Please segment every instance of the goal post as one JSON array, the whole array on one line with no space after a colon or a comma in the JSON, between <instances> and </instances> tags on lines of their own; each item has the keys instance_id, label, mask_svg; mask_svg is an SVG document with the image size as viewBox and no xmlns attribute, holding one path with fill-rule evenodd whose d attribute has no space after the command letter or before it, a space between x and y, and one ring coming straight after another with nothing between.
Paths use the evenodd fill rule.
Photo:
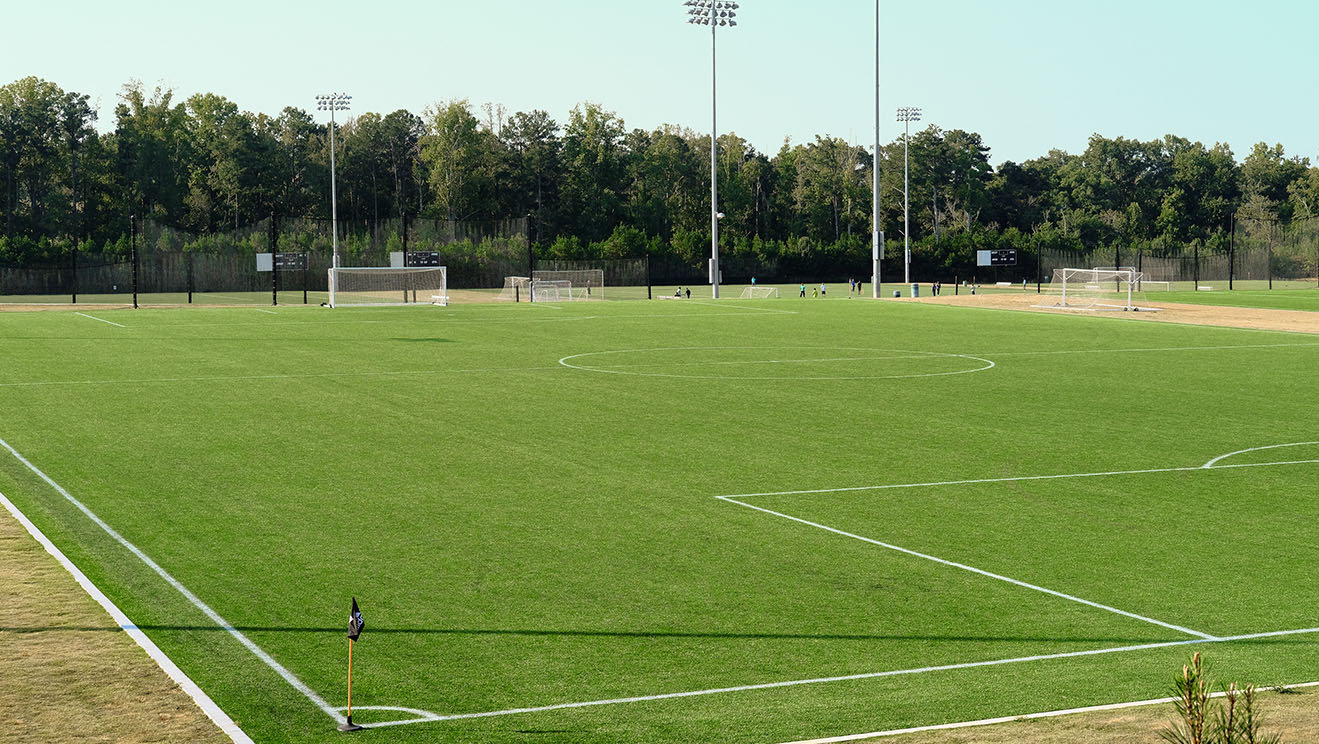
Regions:
<instances>
[{"instance_id":1,"label":"goal post","mask_svg":"<svg viewBox=\"0 0 1319 744\"><path fill-rule=\"evenodd\" d=\"M370 306L392 306L422 304L448 306L447 267L335 267L328 270L329 307Z\"/></svg>"},{"instance_id":2,"label":"goal post","mask_svg":"<svg viewBox=\"0 0 1319 744\"><path fill-rule=\"evenodd\" d=\"M571 288L572 292L566 292L573 300L600 299L605 299L604 269L598 268L589 268L573 270L536 270L532 272L532 279L535 283L535 287L539 287L543 282L551 283L563 290L565 286Z\"/></svg>"},{"instance_id":3,"label":"goal post","mask_svg":"<svg viewBox=\"0 0 1319 744\"><path fill-rule=\"evenodd\" d=\"M1093 310L1117 310L1128 311L1140 309L1133 303L1140 293L1136 288L1144 275L1132 268L1115 269L1111 268L1085 269L1077 268L1059 268L1054 270L1047 294L1058 298L1057 307Z\"/></svg>"},{"instance_id":4,"label":"goal post","mask_svg":"<svg viewBox=\"0 0 1319 744\"><path fill-rule=\"evenodd\" d=\"M778 298L779 294L777 287L759 287L751 286L745 288L740 296L740 299L755 299Z\"/></svg>"}]
</instances>

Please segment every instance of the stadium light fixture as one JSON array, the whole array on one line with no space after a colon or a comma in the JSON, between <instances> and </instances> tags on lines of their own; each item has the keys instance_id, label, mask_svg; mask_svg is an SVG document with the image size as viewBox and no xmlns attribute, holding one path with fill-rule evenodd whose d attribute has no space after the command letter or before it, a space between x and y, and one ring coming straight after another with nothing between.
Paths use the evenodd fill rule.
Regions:
<instances>
[{"instance_id":1,"label":"stadium light fixture","mask_svg":"<svg viewBox=\"0 0 1319 744\"><path fill-rule=\"evenodd\" d=\"M909 233L909 197L908 193L909 181L909 166L908 149L910 133L910 123L914 121L920 121L921 109L917 107L902 107L897 109L897 121L905 123L904 148L904 185L903 189L904 199L904 283L910 283L910 267L911 259Z\"/></svg>"},{"instance_id":2,"label":"stadium light fixture","mask_svg":"<svg viewBox=\"0 0 1319 744\"><path fill-rule=\"evenodd\" d=\"M687 0L682 4L688 8L688 24L703 25L711 27L712 53L712 130L711 153L711 220L712 236L710 270L713 298L719 298L719 219L721 215L718 208L717 171L717 117L716 50L715 41L717 27L735 27L739 3L723 0Z\"/></svg>"},{"instance_id":3,"label":"stadium light fixture","mask_svg":"<svg viewBox=\"0 0 1319 744\"><path fill-rule=\"evenodd\" d=\"M332 216L332 265L335 269L340 266L339 252L337 241L337 201L335 151L335 130L334 111L348 111L350 107L351 95L334 93L315 96L318 111L330 111L330 144L331 166Z\"/></svg>"}]
</instances>

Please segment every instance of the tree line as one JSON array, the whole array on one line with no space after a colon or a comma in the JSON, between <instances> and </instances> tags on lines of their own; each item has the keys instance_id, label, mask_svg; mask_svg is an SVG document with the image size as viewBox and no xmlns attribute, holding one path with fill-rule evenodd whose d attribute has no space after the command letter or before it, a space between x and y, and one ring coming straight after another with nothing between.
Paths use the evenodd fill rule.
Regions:
<instances>
[{"instance_id":1,"label":"tree line","mask_svg":"<svg viewBox=\"0 0 1319 744\"><path fill-rule=\"evenodd\" d=\"M578 104L562 123L543 110L511 113L502 105L450 100L420 112L354 113L336 126L339 219L360 222L421 219L473 221L529 217L529 240L545 258L614 258L651 254L699 267L709 254L709 136L675 125L629 130L619 115L594 102ZM247 112L223 96L203 92L178 101L173 90L130 82L120 92L112 130L99 134L89 97L31 76L0 87L0 261L18 261L122 245L131 215L195 233L218 233L270 217L328 219L330 212L329 125L297 106L274 115ZM915 254L929 270L963 264L975 249L1067 250L1082 253L1137 247L1152 255L1190 250L1223 251L1238 218L1286 224L1319 215L1319 169L1277 145L1256 144L1240 163L1225 144L1209 146L1172 135L1149 141L1093 135L1080 155L1054 150L1029 161L991 167L988 147L977 133L931 125L910 137L910 228ZM719 136L720 250L755 261L868 274L873 154L865 147L826 135L797 145L787 141L771 156L732 133ZM880 147L881 222L892 254L903 230L903 140Z\"/></svg>"}]
</instances>

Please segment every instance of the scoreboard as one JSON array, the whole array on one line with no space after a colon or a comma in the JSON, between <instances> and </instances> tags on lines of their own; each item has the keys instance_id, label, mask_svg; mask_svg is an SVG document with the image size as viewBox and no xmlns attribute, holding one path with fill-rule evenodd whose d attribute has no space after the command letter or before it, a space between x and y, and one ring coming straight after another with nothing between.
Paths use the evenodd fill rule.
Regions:
<instances>
[{"instance_id":1,"label":"scoreboard","mask_svg":"<svg viewBox=\"0 0 1319 744\"><path fill-rule=\"evenodd\" d=\"M437 267L441 266L441 258L439 252L431 251L415 251L405 253L405 267Z\"/></svg>"},{"instance_id":2,"label":"scoreboard","mask_svg":"<svg viewBox=\"0 0 1319 744\"><path fill-rule=\"evenodd\" d=\"M977 251L977 266L1015 266L1017 263L1017 251L1014 249L1000 249L998 250L981 250Z\"/></svg>"}]
</instances>

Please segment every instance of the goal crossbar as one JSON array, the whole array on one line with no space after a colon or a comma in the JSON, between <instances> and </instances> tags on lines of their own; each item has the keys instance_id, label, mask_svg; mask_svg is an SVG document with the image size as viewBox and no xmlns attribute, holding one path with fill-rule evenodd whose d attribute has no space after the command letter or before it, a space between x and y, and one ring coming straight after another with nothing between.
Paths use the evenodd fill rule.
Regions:
<instances>
[{"instance_id":1,"label":"goal crossbar","mask_svg":"<svg viewBox=\"0 0 1319 744\"><path fill-rule=\"evenodd\" d=\"M390 306L424 304L448 306L447 267L335 267L328 270L329 307L370 306Z\"/></svg>"}]
</instances>

